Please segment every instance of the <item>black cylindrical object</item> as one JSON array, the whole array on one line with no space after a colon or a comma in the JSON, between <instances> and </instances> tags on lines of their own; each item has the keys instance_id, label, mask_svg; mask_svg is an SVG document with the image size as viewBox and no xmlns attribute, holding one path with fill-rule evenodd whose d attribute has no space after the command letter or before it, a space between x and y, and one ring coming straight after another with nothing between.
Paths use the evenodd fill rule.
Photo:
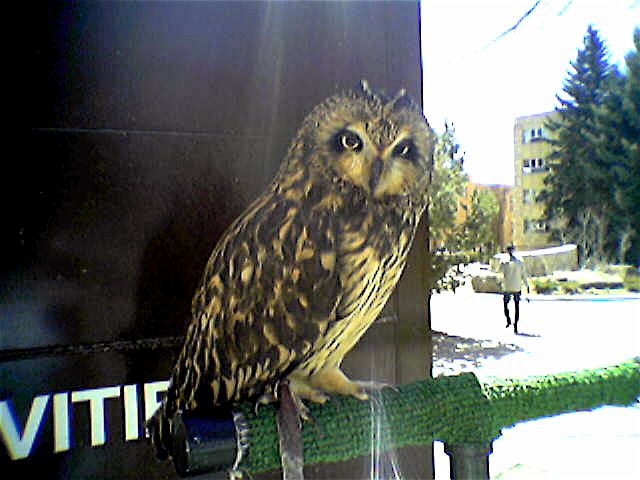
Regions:
<instances>
[{"instance_id":1,"label":"black cylindrical object","mask_svg":"<svg viewBox=\"0 0 640 480\"><path fill-rule=\"evenodd\" d=\"M184 412L173 419L173 433L172 456L176 470L180 476L192 475L205 472L226 472L235 468L239 461L243 448L240 441L241 436L236 425L236 417L231 410L197 415L192 412Z\"/></svg>"},{"instance_id":2,"label":"black cylindrical object","mask_svg":"<svg viewBox=\"0 0 640 480\"><path fill-rule=\"evenodd\" d=\"M450 461L450 478L453 480L487 480L490 478L489 473L489 461L488 457L492 452L492 443L480 444L451 444L445 443L445 452L449 455Z\"/></svg>"}]
</instances>

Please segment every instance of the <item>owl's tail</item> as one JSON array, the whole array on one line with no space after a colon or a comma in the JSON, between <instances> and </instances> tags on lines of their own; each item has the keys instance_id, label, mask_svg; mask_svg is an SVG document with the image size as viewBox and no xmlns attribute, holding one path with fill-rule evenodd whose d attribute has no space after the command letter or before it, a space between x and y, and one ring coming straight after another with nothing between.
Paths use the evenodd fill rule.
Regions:
<instances>
[{"instance_id":1,"label":"owl's tail","mask_svg":"<svg viewBox=\"0 0 640 480\"><path fill-rule=\"evenodd\" d=\"M146 422L145 426L148 436L155 451L156 457L161 460L167 459L172 451L172 425L171 416L167 409L166 399L152 417Z\"/></svg>"}]
</instances>

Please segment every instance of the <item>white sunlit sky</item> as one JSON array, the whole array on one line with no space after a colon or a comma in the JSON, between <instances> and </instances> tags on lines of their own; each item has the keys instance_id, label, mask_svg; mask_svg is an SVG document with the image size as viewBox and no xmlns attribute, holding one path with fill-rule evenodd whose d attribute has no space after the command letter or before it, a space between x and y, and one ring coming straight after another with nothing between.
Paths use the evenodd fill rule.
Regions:
<instances>
[{"instance_id":1,"label":"white sunlit sky","mask_svg":"<svg viewBox=\"0 0 640 480\"><path fill-rule=\"evenodd\" d=\"M610 53L610 60L624 70L624 56L633 49L633 29L640 24L640 0L540 0L535 8L516 28L499 39L494 40L512 27L536 4L536 0L421 0L421 22L424 87L424 112L431 126L439 133L443 133L445 120L455 125L457 142L465 154L465 169L474 183L513 185L514 181L513 154L513 128L515 118L554 110L557 105L556 93L564 98L563 83L571 69L570 64L584 44L584 36L590 23L598 30Z\"/></svg>"}]
</instances>

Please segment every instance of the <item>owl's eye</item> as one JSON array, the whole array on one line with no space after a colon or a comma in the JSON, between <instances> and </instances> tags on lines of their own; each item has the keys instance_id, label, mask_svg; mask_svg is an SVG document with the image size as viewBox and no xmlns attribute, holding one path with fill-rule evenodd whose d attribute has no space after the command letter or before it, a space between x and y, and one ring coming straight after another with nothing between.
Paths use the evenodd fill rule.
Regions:
<instances>
[{"instance_id":1,"label":"owl's eye","mask_svg":"<svg viewBox=\"0 0 640 480\"><path fill-rule=\"evenodd\" d=\"M336 137L336 147L339 152L350 151L359 152L363 149L363 144L362 140L356 133L346 130L339 133Z\"/></svg>"},{"instance_id":2,"label":"owl's eye","mask_svg":"<svg viewBox=\"0 0 640 480\"><path fill-rule=\"evenodd\" d=\"M415 161L417 157L417 150L413 142L409 140L407 140L400 143L394 148L393 153L394 156L398 156L407 160Z\"/></svg>"}]
</instances>

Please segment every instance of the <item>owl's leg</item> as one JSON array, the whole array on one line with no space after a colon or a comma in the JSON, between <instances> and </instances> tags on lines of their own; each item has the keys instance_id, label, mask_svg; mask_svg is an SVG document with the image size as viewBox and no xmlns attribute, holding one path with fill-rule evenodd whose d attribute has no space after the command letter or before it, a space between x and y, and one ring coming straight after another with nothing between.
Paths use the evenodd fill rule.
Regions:
<instances>
[{"instance_id":1,"label":"owl's leg","mask_svg":"<svg viewBox=\"0 0 640 480\"><path fill-rule=\"evenodd\" d=\"M287 377L290 383L290 388L295 396L318 403L325 403L330 397L320 389L311 384L308 377L298 373L294 372Z\"/></svg>"},{"instance_id":2,"label":"owl's leg","mask_svg":"<svg viewBox=\"0 0 640 480\"><path fill-rule=\"evenodd\" d=\"M313 375L310 380L312 386L327 393L334 393L344 395L353 396L358 399L366 401L369 397L367 391L377 391L386 388L393 388L391 385L380 382L372 381L354 381L348 378L340 368L336 366L323 369Z\"/></svg>"}]
</instances>

